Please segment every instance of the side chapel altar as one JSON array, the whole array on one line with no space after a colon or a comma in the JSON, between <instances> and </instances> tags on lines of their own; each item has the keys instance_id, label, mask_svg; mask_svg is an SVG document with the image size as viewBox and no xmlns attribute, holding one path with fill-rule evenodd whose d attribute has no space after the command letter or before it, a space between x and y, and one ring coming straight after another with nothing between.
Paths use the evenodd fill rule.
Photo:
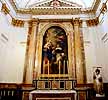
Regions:
<instances>
[{"instance_id":1,"label":"side chapel altar","mask_svg":"<svg viewBox=\"0 0 108 100\"><path fill-rule=\"evenodd\" d=\"M30 95L30 100L75 100L76 98L76 92L74 89L77 83L81 84L85 83L86 79L86 77L84 74L85 70L84 61L83 55L84 56L82 47L83 49L82 43L83 43L80 32L80 26L81 22L80 19L76 18L68 21L58 20L57 24L53 19L50 23L46 21L45 23L43 20L34 19L29 23L28 44L26 54L25 68L24 77L23 81L26 83L32 83L36 90L31 92ZM46 99L42 98L43 96L48 99ZM52 98L47 98L50 97Z\"/></svg>"}]
</instances>

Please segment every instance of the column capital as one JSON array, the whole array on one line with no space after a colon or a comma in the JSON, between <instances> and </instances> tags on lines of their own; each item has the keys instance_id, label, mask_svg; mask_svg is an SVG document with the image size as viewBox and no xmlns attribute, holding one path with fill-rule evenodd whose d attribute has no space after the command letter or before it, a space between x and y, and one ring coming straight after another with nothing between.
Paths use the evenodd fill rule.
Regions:
<instances>
[{"instance_id":1,"label":"column capital","mask_svg":"<svg viewBox=\"0 0 108 100\"><path fill-rule=\"evenodd\" d=\"M28 23L30 26L37 25L39 23L39 19L38 18L34 18L30 20L29 19Z\"/></svg>"},{"instance_id":2,"label":"column capital","mask_svg":"<svg viewBox=\"0 0 108 100\"><path fill-rule=\"evenodd\" d=\"M79 19L81 18L74 18L76 19L72 19L72 24L73 22L74 26L81 26L82 24L82 20Z\"/></svg>"},{"instance_id":3,"label":"column capital","mask_svg":"<svg viewBox=\"0 0 108 100\"><path fill-rule=\"evenodd\" d=\"M95 26L99 24L99 18L97 16L95 19L91 19L87 20L86 21L87 26L91 27L89 26Z\"/></svg>"},{"instance_id":4,"label":"column capital","mask_svg":"<svg viewBox=\"0 0 108 100\"><path fill-rule=\"evenodd\" d=\"M32 21L33 24L38 24L40 20L37 18L33 18Z\"/></svg>"},{"instance_id":5,"label":"column capital","mask_svg":"<svg viewBox=\"0 0 108 100\"><path fill-rule=\"evenodd\" d=\"M10 23L14 26L19 27L24 27L24 22L25 24L24 20L20 20L18 19L12 18L12 22Z\"/></svg>"}]
</instances>

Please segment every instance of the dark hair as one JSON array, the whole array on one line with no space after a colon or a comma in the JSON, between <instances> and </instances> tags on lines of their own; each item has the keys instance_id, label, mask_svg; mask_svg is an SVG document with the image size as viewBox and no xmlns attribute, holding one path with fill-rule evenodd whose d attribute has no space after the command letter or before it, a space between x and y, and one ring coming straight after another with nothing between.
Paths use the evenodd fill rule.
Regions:
<instances>
[{"instance_id":1,"label":"dark hair","mask_svg":"<svg viewBox=\"0 0 108 100\"><path fill-rule=\"evenodd\" d=\"M97 72L100 73L100 70L98 68L94 71L97 73Z\"/></svg>"}]
</instances>

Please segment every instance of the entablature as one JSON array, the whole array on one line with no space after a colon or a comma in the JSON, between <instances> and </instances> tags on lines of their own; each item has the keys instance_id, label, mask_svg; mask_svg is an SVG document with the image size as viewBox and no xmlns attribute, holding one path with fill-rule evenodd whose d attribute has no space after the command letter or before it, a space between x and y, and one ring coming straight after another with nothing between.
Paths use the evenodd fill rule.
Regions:
<instances>
[{"instance_id":1,"label":"entablature","mask_svg":"<svg viewBox=\"0 0 108 100\"><path fill-rule=\"evenodd\" d=\"M30 7L23 9L25 8L18 8L16 4L13 0L10 0L10 2L16 12L16 13L27 14L39 15L43 15L47 14L52 15L52 14L56 15L60 14L59 15L63 14L61 15L65 14L63 15L68 14L74 14L72 15L79 14L84 14L95 13L98 6L100 2L100 0L95 0L93 6L88 8L82 8L80 5L72 3L75 5L71 5L67 4L70 6L56 6L58 7L52 6L42 6L40 5L36 6L34 5Z\"/></svg>"}]
</instances>

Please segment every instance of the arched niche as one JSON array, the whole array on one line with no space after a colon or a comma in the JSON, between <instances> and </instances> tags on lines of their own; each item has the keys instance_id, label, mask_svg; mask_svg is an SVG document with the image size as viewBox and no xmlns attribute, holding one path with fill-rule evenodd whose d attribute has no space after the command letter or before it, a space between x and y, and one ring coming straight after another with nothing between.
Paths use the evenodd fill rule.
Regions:
<instances>
[{"instance_id":1,"label":"arched niche","mask_svg":"<svg viewBox=\"0 0 108 100\"><path fill-rule=\"evenodd\" d=\"M37 42L36 50L35 65L36 78L47 77L55 77L53 78L58 77L75 78L75 63L74 56L75 58L74 53L74 42L73 31L73 27L71 23L61 23L63 24L59 23L42 24L44 23L40 24L40 26L38 30L37 36L37 40L36 44ZM42 54L43 50L43 47L45 43L43 42L45 41L44 38L46 34L44 33L48 32L46 31L52 27L58 27L62 29L64 31L67 41L66 40L67 46L67 67L68 65L67 70L68 68L67 74L48 74L50 73L46 74L43 74L42 70L43 56L43 52Z\"/></svg>"},{"instance_id":2,"label":"arched niche","mask_svg":"<svg viewBox=\"0 0 108 100\"><path fill-rule=\"evenodd\" d=\"M43 35L42 51L42 58L41 62L42 60L41 67L41 74L54 75L54 74L59 75L64 74L68 74L68 49L67 38L66 33L64 29L58 26L52 26L48 28L45 32L44 37Z\"/></svg>"}]
</instances>

